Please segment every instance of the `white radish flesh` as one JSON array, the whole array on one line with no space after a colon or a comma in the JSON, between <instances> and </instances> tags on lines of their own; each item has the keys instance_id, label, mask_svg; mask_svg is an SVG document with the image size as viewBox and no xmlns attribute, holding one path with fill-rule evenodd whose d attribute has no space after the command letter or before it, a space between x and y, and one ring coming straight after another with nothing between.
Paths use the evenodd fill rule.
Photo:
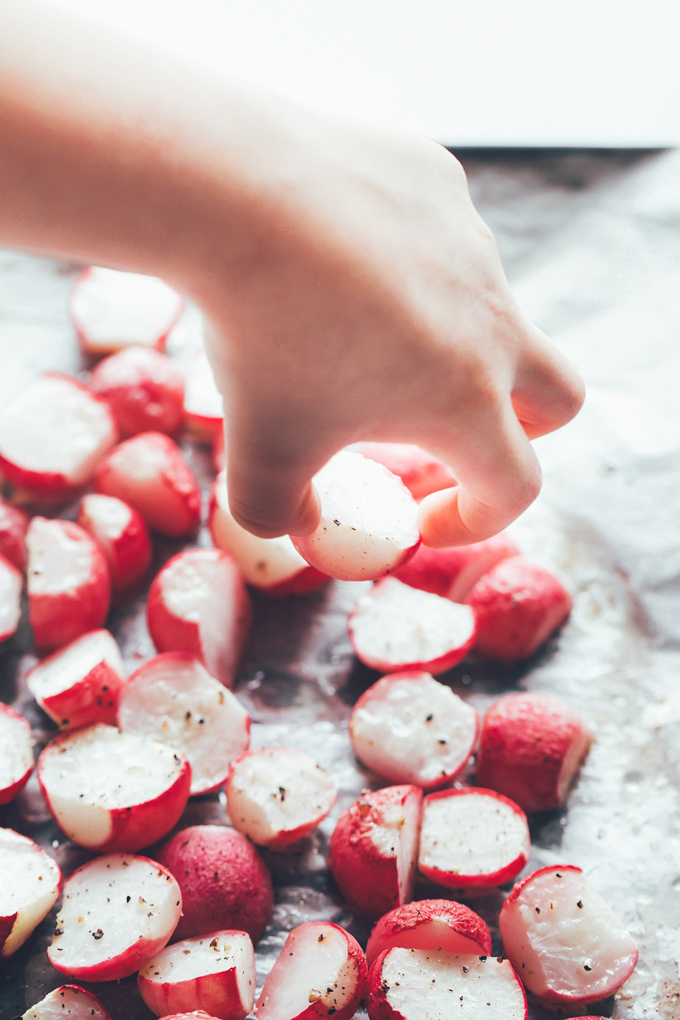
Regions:
<instances>
[{"instance_id":1,"label":"white radish flesh","mask_svg":"<svg viewBox=\"0 0 680 1020\"><path fill-rule=\"evenodd\" d=\"M223 401L215 382L213 371L205 352L203 348L195 353L189 364L185 382L184 411L187 427L201 437L211 439L223 426Z\"/></svg>"},{"instance_id":2,"label":"white radish flesh","mask_svg":"<svg viewBox=\"0 0 680 1020\"><path fill-rule=\"evenodd\" d=\"M30 724L24 717L5 704L0 703L0 805L7 803L20 791L27 781L33 769L34 762L33 753L33 741Z\"/></svg>"},{"instance_id":3,"label":"white radish flesh","mask_svg":"<svg viewBox=\"0 0 680 1020\"><path fill-rule=\"evenodd\" d=\"M21 596L23 585L23 577L19 570L8 560L0 554L0 643L10 638L16 631L21 613Z\"/></svg>"},{"instance_id":4,"label":"white radish flesh","mask_svg":"<svg viewBox=\"0 0 680 1020\"><path fill-rule=\"evenodd\" d=\"M23 944L57 901L61 888L61 871L55 860L32 840L10 829L0 828L0 873L2 877L0 884L0 960L9 957Z\"/></svg>"},{"instance_id":5,"label":"white radish flesh","mask_svg":"<svg viewBox=\"0 0 680 1020\"><path fill-rule=\"evenodd\" d=\"M64 1016L76 1020L110 1020L110 1016L95 996L88 991L75 985L63 985L48 993L42 1000L33 1006L23 1014L22 1020L61 1020Z\"/></svg>"}]
</instances>

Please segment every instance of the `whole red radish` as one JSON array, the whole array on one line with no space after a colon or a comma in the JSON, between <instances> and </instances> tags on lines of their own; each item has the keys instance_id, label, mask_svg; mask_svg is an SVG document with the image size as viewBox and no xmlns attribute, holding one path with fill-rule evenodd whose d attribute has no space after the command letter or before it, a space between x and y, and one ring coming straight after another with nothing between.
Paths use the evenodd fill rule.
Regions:
<instances>
[{"instance_id":1,"label":"whole red radish","mask_svg":"<svg viewBox=\"0 0 680 1020\"><path fill-rule=\"evenodd\" d=\"M111 1020L110 1016L96 997L90 992L76 985L68 984L59 986L51 991L41 1000L23 1014L22 1020L58 1020L65 1017L76 1020Z\"/></svg>"},{"instance_id":2,"label":"whole red radish","mask_svg":"<svg viewBox=\"0 0 680 1020\"><path fill-rule=\"evenodd\" d=\"M400 478L416 500L420 500L430 493L456 485L456 481L449 468L441 461L417 445L410 444L379 442L361 442L352 447L356 452L383 465Z\"/></svg>"},{"instance_id":3,"label":"whole red radish","mask_svg":"<svg viewBox=\"0 0 680 1020\"><path fill-rule=\"evenodd\" d=\"M7 501L0 499L0 556L4 557L20 571L25 572L27 563L27 551L25 537L29 519L26 512Z\"/></svg>"},{"instance_id":4,"label":"whole red radish","mask_svg":"<svg viewBox=\"0 0 680 1020\"><path fill-rule=\"evenodd\" d=\"M463 602L470 591L480 578L502 560L520 553L516 544L505 532L488 539L468 545L433 549L421 544L412 558L394 574L398 579L416 588L448 598L456 602Z\"/></svg>"},{"instance_id":5,"label":"whole red radish","mask_svg":"<svg viewBox=\"0 0 680 1020\"><path fill-rule=\"evenodd\" d=\"M14 564L0 554L0 644L11 637L17 630L21 614L21 595L23 587L23 576Z\"/></svg>"},{"instance_id":6,"label":"whole red radish","mask_svg":"<svg viewBox=\"0 0 680 1020\"><path fill-rule=\"evenodd\" d=\"M175 435L183 424L184 379L179 369L168 356L156 350L136 346L121 350L100 362L93 371L90 378L90 388L109 403L122 436L127 437L143 432L154 431Z\"/></svg>"},{"instance_id":7,"label":"whole red radish","mask_svg":"<svg viewBox=\"0 0 680 1020\"><path fill-rule=\"evenodd\" d=\"M113 592L119 594L132 588L144 577L151 562L153 552L147 526L142 516L132 506L113 496L92 493L83 497L79 509L77 521L91 536L101 549L109 566Z\"/></svg>"},{"instance_id":8,"label":"whole red radish","mask_svg":"<svg viewBox=\"0 0 680 1020\"><path fill-rule=\"evenodd\" d=\"M20 714L4 703L0 703L0 806L9 803L25 786L33 770L34 765L33 748L33 740L30 723Z\"/></svg>"},{"instance_id":9,"label":"whole red radish","mask_svg":"<svg viewBox=\"0 0 680 1020\"><path fill-rule=\"evenodd\" d=\"M0 827L0 871L2 878L0 885L0 960L8 958L26 941L36 927L50 911L59 898L62 882L61 870L55 860L33 840L10 829Z\"/></svg>"},{"instance_id":10,"label":"whole red radish","mask_svg":"<svg viewBox=\"0 0 680 1020\"><path fill-rule=\"evenodd\" d=\"M430 899L409 902L392 910L379 919L372 931L367 944L366 955L369 967L381 953L393 947L462 954L490 955L492 951L492 941L488 926L482 918L468 907L455 901L443 899Z\"/></svg>"}]
</instances>

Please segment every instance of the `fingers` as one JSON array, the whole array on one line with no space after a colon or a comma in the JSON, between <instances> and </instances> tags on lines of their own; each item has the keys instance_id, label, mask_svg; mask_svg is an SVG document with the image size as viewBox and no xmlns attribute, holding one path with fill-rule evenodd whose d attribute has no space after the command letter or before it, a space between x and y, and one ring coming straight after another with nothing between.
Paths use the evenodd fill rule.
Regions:
<instances>
[{"instance_id":1,"label":"fingers","mask_svg":"<svg viewBox=\"0 0 680 1020\"><path fill-rule=\"evenodd\" d=\"M527 324L524 338L525 343L512 392L512 402L515 413L529 439L544 435L561 427L571 420L581 408L585 395L584 384L579 374L560 349L532 324Z\"/></svg>"}]
</instances>

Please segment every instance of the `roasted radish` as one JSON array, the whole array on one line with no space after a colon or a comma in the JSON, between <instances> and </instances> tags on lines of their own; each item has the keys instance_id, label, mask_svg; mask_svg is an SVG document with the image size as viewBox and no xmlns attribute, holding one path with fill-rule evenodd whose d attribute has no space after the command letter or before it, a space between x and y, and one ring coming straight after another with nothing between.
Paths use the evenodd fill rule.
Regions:
<instances>
[{"instance_id":1,"label":"roasted radish","mask_svg":"<svg viewBox=\"0 0 680 1020\"><path fill-rule=\"evenodd\" d=\"M519 553L516 543L504 532L486 540L468 545L434 549L421 545L411 559L394 574L400 580L416 588L449 598L456 602L463 602L470 591L480 578L502 560Z\"/></svg>"},{"instance_id":2,"label":"roasted radish","mask_svg":"<svg viewBox=\"0 0 680 1020\"><path fill-rule=\"evenodd\" d=\"M0 554L0 644L11 637L17 630L21 614L21 595L23 587L23 576L13 563Z\"/></svg>"},{"instance_id":3,"label":"roasted radish","mask_svg":"<svg viewBox=\"0 0 680 1020\"><path fill-rule=\"evenodd\" d=\"M492 950L491 936L486 922L468 907L455 901L443 899L429 899L407 903L392 910L379 919L372 931L367 944L366 955L369 967L382 952L394 947L460 954L490 955Z\"/></svg>"},{"instance_id":4,"label":"roasted radish","mask_svg":"<svg viewBox=\"0 0 680 1020\"><path fill-rule=\"evenodd\" d=\"M82 498L77 521L91 536L103 552L109 567L113 593L118 594L135 586L145 575L151 562L153 552L147 525L136 509L116 497L92 493Z\"/></svg>"},{"instance_id":5,"label":"roasted radish","mask_svg":"<svg viewBox=\"0 0 680 1020\"><path fill-rule=\"evenodd\" d=\"M0 885L0 960L9 957L22 945L55 904L61 891L61 871L55 860L34 841L10 829L0 828L0 871L2 878Z\"/></svg>"},{"instance_id":6,"label":"roasted radish","mask_svg":"<svg viewBox=\"0 0 680 1020\"><path fill-rule=\"evenodd\" d=\"M420 500L430 493L456 485L456 481L448 467L442 462L417 445L411 444L376 442L362 442L352 447L356 452L383 465L400 478L416 500Z\"/></svg>"},{"instance_id":7,"label":"roasted radish","mask_svg":"<svg viewBox=\"0 0 680 1020\"><path fill-rule=\"evenodd\" d=\"M25 537L29 518L25 511L4 500L0 499L0 556L3 556L21 572L26 571L27 559L27 551Z\"/></svg>"},{"instance_id":8,"label":"roasted radish","mask_svg":"<svg viewBox=\"0 0 680 1020\"><path fill-rule=\"evenodd\" d=\"M184 403L185 426L201 439L212 440L223 428L223 401L215 383L214 374L204 350L200 349L194 353L187 370Z\"/></svg>"},{"instance_id":9,"label":"roasted radish","mask_svg":"<svg viewBox=\"0 0 680 1020\"><path fill-rule=\"evenodd\" d=\"M32 773L34 764L33 749L33 741L30 723L20 714L7 705L0 703L0 805L9 803L24 787Z\"/></svg>"},{"instance_id":10,"label":"roasted radish","mask_svg":"<svg viewBox=\"0 0 680 1020\"><path fill-rule=\"evenodd\" d=\"M111 1020L110 1016L96 997L90 992L76 985L62 985L47 994L42 1000L33 1006L23 1014L22 1020L60 1020L65 1017L74 1020Z\"/></svg>"},{"instance_id":11,"label":"roasted radish","mask_svg":"<svg viewBox=\"0 0 680 1020\"><path fill-rule=\"evenodd\" d=\"M155 431L175 435L183 424L184 379L181 372L168 356L155 350L141 347L131 347L112 355L104 360L94 369L90 378L90 388L109 403L122 437L131 436L142 432Z\"/></svg>"}]
</instances>

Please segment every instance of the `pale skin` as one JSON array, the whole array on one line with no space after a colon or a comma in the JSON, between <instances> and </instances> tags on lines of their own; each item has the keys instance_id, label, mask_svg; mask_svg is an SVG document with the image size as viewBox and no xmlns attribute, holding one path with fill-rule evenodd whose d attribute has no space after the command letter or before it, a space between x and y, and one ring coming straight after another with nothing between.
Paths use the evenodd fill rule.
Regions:
<instances>
[{"instance_id":1,"label":"pale skin","mask_svg":"<svg viewBox=\"0 0 680 1020\"><path fill-rule=\"evenodd\" d=\"M584 399L581 379L563 354L518 308L505 278L493 237L471 204L462 167L445 149L425 139L373 130L310 113L285 101L29 0L4 0L0 8L0 244L160 276L193 297L209 320L209 352L227 410L229 497L238 522L262 536L313 531L319 514L311 477L336 450L357 440L415 441L448 462L460 484L423 500L419 521L425 542L436 546L471 542L489 536L509 524L532 502L540 488L540 468L530 440L557 429L574 417Z\"/></svg>"}]
</instances>

